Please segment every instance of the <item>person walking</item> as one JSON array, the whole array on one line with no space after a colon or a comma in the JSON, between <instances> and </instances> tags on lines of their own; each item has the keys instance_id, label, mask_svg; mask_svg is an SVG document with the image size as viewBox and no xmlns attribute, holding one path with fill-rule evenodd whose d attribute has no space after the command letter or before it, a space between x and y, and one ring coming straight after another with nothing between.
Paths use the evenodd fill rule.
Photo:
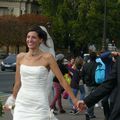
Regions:
<instances>
[{"instance_id":1,"label":"person walking","mask_svg":"<svg viewBox=\"0 0 120 120\"><path fill-rule=\"evenodd\" d=\"M102 51L100 55L99 56L105 65L105 80L107 80L111 71L113 63L113 59L111 58L113 57L112 52L108 51ZM102 105L105 118L105 120L109 120L108 119L110 115L110 102L109 95L105 96L101 101Z\"/></svg>"},{"instance_id":2,"label":"person walking","mask_svg":"<svg viewBox=\"0 0 120 120\"><path fill-rule=\"evenodd\" d=\"M72 67L68 67L68 69L72 74L71 81L70 85L75 96L77 97L79 90L79 84L81 77L80 70L83 64L83 59L81 57L77 57L76 56L75 61ZM74 105L71 99L71 96L69 96L69 100L71 109L70 113L73 114L78 114L79 112L75 107L74 109Z\"/></svg>"},{"instance_id":3,"label":"person walking","mask_svg":"<svg viewBox=\"0 0 120 120\"><path fill-rule=\"evenodd\" d=\"M108 119L109 120L120 120L120 106L119 102L120 98L120 73L119 75L120 71L120 53L118 52L114 52L114 57L116 53L116 57L117 55L116 61L113 65L111 72L107 80L101 84L97 89L96 87L96 90L86 97L85 97L83 101L81 100L79 105L80 105L79 107L81 111L85 110L87 107L91 107L92 106L107 95L110 95L111 94L115 97L113 98L112 99L112 105L110 115Z\"/></svg>"},{"instance_id":4,"label":"person walking","mask_svg":"<svg viewBox=\"0 0 120 120\"><path fill-rule=\"evenodd\" d=\"M55 94L53 99L50 105L50 108L54 110L54 113L56 113L56 108L57 110L56 105L56 101L58 104L60 114L61 113L65 113L65 110L63 109L62 102L62 96L61 98L64 89L63 88L60 83L56 76L53 78L53 84L54 92ZM56 57L57 63L63 75L64 75L69 72L68 71L68 70L64 64L63 65L64 55L63 54L60 54L56 55Z\"/></svg>"},{"instance_id":5,"label":"person walking","mask_svg":"<svg viewBox=\"0 0 120 120\"><path fill-rule=\"evenodd\" d=\"M83 65L82 74L82 80L84 81L85 87L85 96L89 95L91 93L96 89L97 85L95 82L95 70L97 65L96 60L97 57L96 52L91 52L89 58L89 62L87 62ZM88 120L92 118L96 118L94 111L94 105L92 106L86 110L85 117L86 115L86 120Z\"/></svg>"},{"instance_id":6,"label":"person walking","mask_svg":"<svg viewBox=\"0 0 120 120\"><path fill-rule=\"evenodd\" d=\"M39 49L40 44L43 43L46 45L47 36L46 32L42 30L39 26L35 26L28 30L26 38L26 43L29 50L25 53L19 53L17 56L16 67L15 84L13 89L13 93L11 96L14 101L15 101L15 105L13 117L13 120L46 120L50 119L53 120L57 120L57 119L54 115L50 109L49 105L48 96L48 89L46 89L46 88L48 77L49 70L52 70L53 72L57 77L60 82L60 83L68 93L72 99L73 103L76 107L79 106L79 102L75 96L74 95L70 87L65 80L57 64L55 59L52 54L48 52L44 52ZM10 105L6 104L4 106L4 110L9 110L9 106Z\"/></svg>"}]
</instances>

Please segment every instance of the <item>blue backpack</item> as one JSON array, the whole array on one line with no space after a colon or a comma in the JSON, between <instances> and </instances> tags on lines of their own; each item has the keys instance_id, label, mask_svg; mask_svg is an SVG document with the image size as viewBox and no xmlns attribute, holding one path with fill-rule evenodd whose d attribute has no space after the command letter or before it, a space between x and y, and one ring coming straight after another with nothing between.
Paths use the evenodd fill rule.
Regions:
<instances>
[{"instance_id":1,"label":"blue backpack","mask_svg":"<svg viewBox=\"0 0 120 120\"><path fill-rule=\"evenodd\" d=\"M105 65L101 59L102 58L98 58L96 59L97 65L95 72L95 82L98 84L100 84L104 82L105 80L105 69L106 69Z\"/></svg>"}]
</instances>

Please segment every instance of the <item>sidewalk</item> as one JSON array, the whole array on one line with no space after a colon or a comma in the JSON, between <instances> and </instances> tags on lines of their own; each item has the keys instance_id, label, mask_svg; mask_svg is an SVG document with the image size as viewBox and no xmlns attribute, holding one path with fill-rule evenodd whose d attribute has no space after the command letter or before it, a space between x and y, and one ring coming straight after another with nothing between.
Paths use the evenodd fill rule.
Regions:
<instances>
[{"instance_id":1,"label":"sidewalk","mask_svg":"<svg viewBox=\"0 0 120 120\"><path fill-rule=\"evenodd\" d=\"M61 114L59 113L55 116L60 120L85 120L85 116L84 113L80 113L77 115L75 115L69 114L70 109L69 106L69 102L67 100L63 100L63 104L64 108L66 111L66 113L65 114ZM98 107L99 108L95 108L95 112L96 118L95 118L91 120L104 120L103 110L102 109ZM12 116L10 112L8 112L4 114L3 117L0 118L0 120L12 120ZM5 99L4 100L5 102Z\"/></svg>"}]
</instances>

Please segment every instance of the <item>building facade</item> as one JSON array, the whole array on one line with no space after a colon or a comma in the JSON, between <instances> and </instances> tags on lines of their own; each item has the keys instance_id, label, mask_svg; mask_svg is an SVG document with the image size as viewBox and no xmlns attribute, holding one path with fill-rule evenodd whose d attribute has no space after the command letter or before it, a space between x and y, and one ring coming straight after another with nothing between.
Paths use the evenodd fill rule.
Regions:
<instances>
[{"instance_id":1,"label":"building facade","mask_svg":"<svg viewBox=\"0 0 120 120\"><path fill-rule=\"evenodd\" d=\"M0 16L7 15L12 15L19 16L24 14L28 14L32 13L39 14L41 13L40 5L38 4L37 0L0 0Z\"/></svg>"}]
</instances>

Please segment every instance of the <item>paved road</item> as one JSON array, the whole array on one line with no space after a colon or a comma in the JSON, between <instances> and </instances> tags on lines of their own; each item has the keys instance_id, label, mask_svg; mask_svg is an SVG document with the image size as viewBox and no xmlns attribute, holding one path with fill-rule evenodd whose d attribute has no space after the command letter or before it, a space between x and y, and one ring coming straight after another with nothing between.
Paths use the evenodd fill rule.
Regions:
<instances>
[{"instance_id":1,"label":"paved road","mask_svg":"<svg viewBox=\"0 0 120 120\"><path fill-rule=\"evenodd\" d=\"M0 92L9 92L13 89L12 88L14 81L15 77L15 73L10 71L6 71L2 72L0 70Z\"/></svg>"}]
</instances>

